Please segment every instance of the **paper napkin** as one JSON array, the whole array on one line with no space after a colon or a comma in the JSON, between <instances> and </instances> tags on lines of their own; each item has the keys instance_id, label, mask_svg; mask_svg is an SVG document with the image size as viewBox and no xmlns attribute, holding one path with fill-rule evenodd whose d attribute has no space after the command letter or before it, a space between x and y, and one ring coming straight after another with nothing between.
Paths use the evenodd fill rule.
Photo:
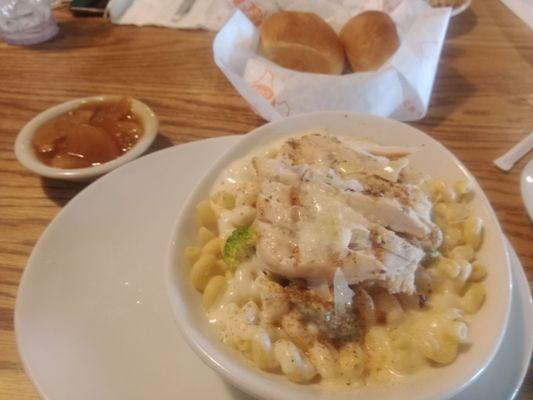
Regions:
<instances>
[{"instance_id":1,"label":"paper napkin","mask_svg":"<svg viewBox=\"0 0 533 400\"><path fill-rule=\"evenodd\" d=\"M504 4L520 18L531 28L533 29L533 0L501 0Z\"/></svg>"},{"instance_id":2,"label":"paper napkin","mask_svg":"<svg viewBox=\"0 0 533 400\"><path fill-rule=\"evenodd\" d=\"M354 0L334 1L316 0L312 1L294 0L236 0L235 3L241 11L235 13L219 32L214 42L215 62L243 97L257 113L267 120L273 120L300 113L327 110L339 110L365 112L406 121L420 119L426 114L450 14L450 8L432 8L424 0ZM339 75L328 75L304 73L283 68L257 54L259 37L258 26L264 18L280 8L314 12L320 15L338 32L346 20L363 11L371 9L387 12L396 22L401 40L401 46L393 57L377 71Z\"/></svg>"},{"instance_id":3,"label":"paper napkin","mask_svg":"<svg viewBox=\"0 0 533 400\"><path fill-rule=\"evenodd\" d=\"M173 28L219 30L235 9L231 0L195 0L185 14L181 15L182 5L189 0L111 0L109 4L108 8L112 22L119 24L127 24L140 26L147 25L163 26Z\"/></svg>"}]
</instances>

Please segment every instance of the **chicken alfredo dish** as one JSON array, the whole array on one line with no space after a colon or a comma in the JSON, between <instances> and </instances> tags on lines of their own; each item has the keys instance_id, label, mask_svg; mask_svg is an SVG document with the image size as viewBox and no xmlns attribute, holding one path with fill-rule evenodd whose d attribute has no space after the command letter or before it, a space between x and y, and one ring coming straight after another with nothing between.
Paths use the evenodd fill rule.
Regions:
<instances>
[{"instance_id":1,"label":"chicken alfredo dish","mask_svg":"<svg viewBox=\"0 0 533 400\"><path fill-rule=\"evenodd\" d=\"M327 381L358 385L393 380L429 365L453 363L468 337L468 317L480 308L485 298L483 279L487 273L475 256L482 242L483 221L473 215L469 202L473 192L469 183L460 181L452 187L441 181L422 178L411 171L408 157L418 149L388 146L342 137L313 133L287 139L274 148L258 152L235 162L223 171L213 188L209 199L200 203L197 207L199 227L197 245L186 248L185 257L191 267L191 282L201 293L207 316L218 331L223 342L241 352L262 370L285 374L290 380L301 383Z\"/></svg>"}]
</instances>

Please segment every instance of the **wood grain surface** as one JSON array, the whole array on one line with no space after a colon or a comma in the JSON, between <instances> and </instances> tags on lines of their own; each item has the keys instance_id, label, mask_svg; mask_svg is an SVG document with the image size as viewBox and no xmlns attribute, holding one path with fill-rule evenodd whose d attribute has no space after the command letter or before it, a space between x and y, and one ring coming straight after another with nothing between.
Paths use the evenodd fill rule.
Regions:
<instances>
[{"instance_id":1,"label":"wood grain surface","mask_svg":"<svg viewBox=\"0 0 533 400\"><path fill-rule=\"evenodd\" d=\"M246 132L264 123L248 106L213 63L211 45L214 34L201 31L182 31L151 27L115 26L101 19L73 19L66 10L58 10L56 15L60 24L60 34L48 43L28 48L15 47L0 43L0 399L34 399L39 398L22 368L16 349L13 328L13 314L18 284L32 248L47 225L67 202L86 185L42 179L27 171L16 161L13 151L14 140L20 128L37 113L55 104L77 97L108 93L129 95L143 100L154 109L160 120L160 135L151 150L204 138ZM533 231L523 206L519 190L520 173L529 158L525 158L509 173L502 173L491 162L533 129L533 32L497 0L474 0L472 8L451 21L438 72L428 115L414 125L440 141L459 157L478 179L495 209L507 236L519 255L531 284L533 278ZM533 376L531 370L517 398L533 400Z\"/></svg>"}]
</instances>

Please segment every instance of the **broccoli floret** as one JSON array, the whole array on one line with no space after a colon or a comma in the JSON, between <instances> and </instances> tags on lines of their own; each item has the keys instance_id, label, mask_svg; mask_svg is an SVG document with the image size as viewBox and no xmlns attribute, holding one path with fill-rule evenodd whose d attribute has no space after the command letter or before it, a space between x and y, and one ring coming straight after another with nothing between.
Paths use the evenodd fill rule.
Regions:
<instances>
[{"instance_id":1,"label":"broccoli floret","mask_svg":"<svg viewBox=\"0 0 533 400\"><path fill-rule=\"evenodd\" d=\"M224 247L223 255L225 263L231 268L235 268L245 260L254 254L257 240L256 234L252 228L248 227L244 228L238 228L233 231L226 241Z\"/></svg>"},{"instance_id":2,"label":"broccoli floret","mask_svg":"<svg viewBox=\"0 0 533 400\"><path fill-rule=\"evenodd\" d=\"M441 254L438 249L432 246L423 246L423 249L425 253L425 255L421 263L425 266L431 265L434 262L441 256Z\"/></svg>"}]
</instances>

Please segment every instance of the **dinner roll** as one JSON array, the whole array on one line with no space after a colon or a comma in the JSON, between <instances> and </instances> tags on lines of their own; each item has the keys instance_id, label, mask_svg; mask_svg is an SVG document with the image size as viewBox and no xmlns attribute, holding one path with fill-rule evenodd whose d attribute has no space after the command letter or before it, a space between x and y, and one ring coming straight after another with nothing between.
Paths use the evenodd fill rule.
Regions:
<instances>
[{"instance_id":1,"label":"dinner roll","mask_svg":"<svg viewBox=\"0 0 533 400\"><path fill-rule=\"evenodd\" d=\"M384 64L396 51L400 45L400 41L395 24L388 14L377 11L366 11L350 19L343 27L340 33L340 39L344 47L350 66L354 72L376 70Z\"/></svg>"},{"instance_id":2,"label":"dinner roll","mask_svg":"<svg viewBox=\"0 0 533 400\"><path fill-rule=\"evenodd\" d=\"M328 74L339 74L343 71L345 58L342 46L336 33L325 21L315 14L304 12L279 11L266 19L261 26L259 52L270 60L284 67L304 72L308 72Z\"/></svg>"}]
</instances>

